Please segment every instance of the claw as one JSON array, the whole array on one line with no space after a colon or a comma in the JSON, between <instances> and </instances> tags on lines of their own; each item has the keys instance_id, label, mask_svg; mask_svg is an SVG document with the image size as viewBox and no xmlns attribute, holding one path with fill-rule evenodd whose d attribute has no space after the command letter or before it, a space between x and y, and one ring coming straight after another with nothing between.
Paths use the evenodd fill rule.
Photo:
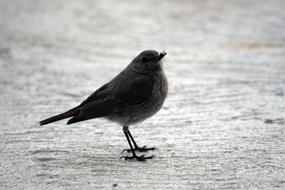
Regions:
<instances>
[{"instance_id":1,"label":"claw","mask_svg":"<svg viewBox=\"0 0 285 190\"><path fill-rule=\"evenodd\" d=\"M131 156L123 156L119 158L122 159L129 160L136 159L138 161L146 161L147 159L151 159L155 157L154 155L150 156L146 156L144 155L138 156L135 155Z\"/></svg>"},{"instance_id":2,"label":"claw","mask_svg":"<svg viewBox=\"0 0 285 190\"><path fill-rule=\"evenodd\" d=\"M131 149L124 149L124 150L123 149L121 153L124 153L125 151L130 152L131 152Z\"/></svg>"},{"instance_id":3,"label":"claw","mask_svg":"<svg viewBox=\"0 0 285 190\"><path fill-rule=\"evenodd\" d=\"M134 150L134 151L145 152L151 151L158 150L158 149L154 147L148 148L146 147L148 146L145 146L141 147L136 147ZM125 149L120 153L128 152L129 153L133 151L130 149Z\"/></svg>"},{"instance_id":4,"label":"claw","mask_svg":"<svg viewBox=\"0 0 285 190\"><path fill-rule=\"evenodd\" d=\"M121 159L125 158L125 156L122 156L118 159L122 160Z\"/></svg>"}]
</instances>

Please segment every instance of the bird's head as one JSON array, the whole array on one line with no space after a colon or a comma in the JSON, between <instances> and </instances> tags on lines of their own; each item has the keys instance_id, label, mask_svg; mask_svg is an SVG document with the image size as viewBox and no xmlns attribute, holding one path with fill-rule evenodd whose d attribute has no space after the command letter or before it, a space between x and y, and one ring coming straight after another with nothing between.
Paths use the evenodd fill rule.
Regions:
<instances>
[{"instance_id":1,"label":"bird's head","mask_svg":"<svg viewBox=\"0 0 285 190\"><path fill-rule=\"evenodd\" d=\"M131 64L134 69L138 72L145 73L149 73L161 70L162 68L162 58L167 54L165 51L161 51L160 53L154 50L147 50L142 52L132 60Z\"/></svg>"}]
</instances>

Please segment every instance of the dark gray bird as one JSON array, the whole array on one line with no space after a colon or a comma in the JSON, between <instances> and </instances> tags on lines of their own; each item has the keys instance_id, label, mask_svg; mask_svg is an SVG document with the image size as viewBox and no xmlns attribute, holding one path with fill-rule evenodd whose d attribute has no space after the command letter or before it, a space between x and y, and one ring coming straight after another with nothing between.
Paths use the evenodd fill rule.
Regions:
<instances>
[{"instance_id":1,"label":"dark gray bird","mask_svg":"<svg viewBox=\"0 0 285 190\"><path fill-rule=\"evenodd\" d=\"M124 70L108 83L104 85L93 93L78 106L68 111L39 122L41 126L49 123L68 118L70 118L66 124L71 124L95 118L103 117L116 122L123 126L123 131L127 139L130 149L124 149L132 153L132 156L120 157L126 159L137 159L138 161L142 161L153 158L153 156L137 156L136 151L145 152L151 150L155 150L155 148L139 147L135 141L129 130L129 126L142 121L150 117L160 110L167 95L168 87L167 80L163 70L163 64L162 59L167 53L163 51L159 53L154 50L147 50L142 52L136 57L132 61Z\"/></svg>"}]
</instances>

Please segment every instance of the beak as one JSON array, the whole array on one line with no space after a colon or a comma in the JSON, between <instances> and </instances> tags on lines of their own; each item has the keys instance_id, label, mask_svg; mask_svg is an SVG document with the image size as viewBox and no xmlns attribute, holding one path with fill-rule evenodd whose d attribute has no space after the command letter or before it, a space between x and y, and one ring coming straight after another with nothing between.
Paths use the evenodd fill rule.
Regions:
<instances>
[{"instance_id":1,"label":"beak","mask_svg":"<svg viewBox=\"0 0 285 190\"><path fill-rule=\"evenodd\" d=\"M160 60L166 55L168 54L164 51L166 50L164 50L160 52L159 56L159 60Z\"/></svg>"}]
</instances>

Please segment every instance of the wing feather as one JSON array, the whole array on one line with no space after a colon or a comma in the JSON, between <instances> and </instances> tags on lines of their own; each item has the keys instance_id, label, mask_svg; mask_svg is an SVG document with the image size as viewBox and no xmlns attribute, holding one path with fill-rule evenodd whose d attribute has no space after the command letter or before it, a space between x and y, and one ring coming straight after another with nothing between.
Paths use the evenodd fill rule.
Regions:
<instances>
[{"instance_id":1,"label":"wing feather","mask_svg":"<svg viewBox=\"0 0 285 190\"><path fill-rule=\"evenodd\" d=\"M113 86L109 83L103 86L96 91L78 106L79 110L75 116L69 120L67 124L70 124L78 122L95 118L107 116L113 114L120 112L124 112L129 110L129 108L135 106L144 102L152 96L153 86L153 82L151 78L147 76L143 75L136 75L133 80L127 79L129 80L121 81L118 85L113 84Z\"/></svg>"}]
</instances>

